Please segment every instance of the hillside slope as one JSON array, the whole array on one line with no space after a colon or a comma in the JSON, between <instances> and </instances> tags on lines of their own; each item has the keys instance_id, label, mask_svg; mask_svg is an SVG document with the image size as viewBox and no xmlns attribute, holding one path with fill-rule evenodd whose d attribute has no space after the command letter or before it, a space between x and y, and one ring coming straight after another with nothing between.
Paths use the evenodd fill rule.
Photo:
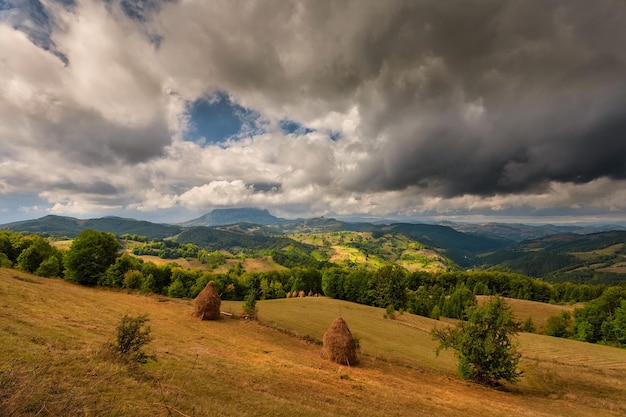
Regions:
<instances>
[{"instance_id":1,"label":"hillside slope","mask_svg":"<svg viewBox=\"0 0 626 417\"><path fill-rule=\"evenodd\" d=\"M0 416L32 415L63 416L146 416L165 415L210 416L408 416L491 416L514 415L541 416L618 416L626 412L626 350L533 335L521 335L521 351L530 357L522 362L526 376L520 385L496 390L461 381L456 376L451 354L434 359L434 344L427 333L435 321L405 314L393 320L382 319L383 310L322 298L286 299L259 303L260 323L231 319L203 323L191 318L192 302L81 287L63 281L40 278L12 270L0 270ZM137 368L129 368L104 356L102 345L114 337L115 328L123 314L149 314L154 340L145 349L159 360ZM339 311L362 342L362 366L351 368L333 364L319 358L320 346L306 340L318 340ZM224 303L222 310L236 312L242 303ZM305 339L289 335L309 335Z\"/></svg>"},{"instance_id":2,"label":"hillside slope","mask_svg":"<svg viewBox=\"0 0 626 417\"><path fill-rule=\"evenodd\" d=\"M482 257L481 261L486 265L495 266L530 276L541 278L554 282L582 282L614 284L626 280L626 231L611 231L584 235L568 234L554 235L533 240L525 241L518 244L495 252Z\"/></svg>"}]
</instances>

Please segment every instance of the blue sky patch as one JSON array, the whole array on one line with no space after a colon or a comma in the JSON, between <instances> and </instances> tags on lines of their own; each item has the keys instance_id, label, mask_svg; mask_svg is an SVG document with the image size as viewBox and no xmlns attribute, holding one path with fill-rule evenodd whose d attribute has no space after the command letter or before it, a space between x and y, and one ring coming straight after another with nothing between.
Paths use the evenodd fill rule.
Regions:
<instances>
[{"instance_id":1,"label":"blue sky patch","mask_svg":"<svg viewBox=\"0 0 626 417\"><path fill-rule=\"evenodd\" d=\"M52 31L57 27L53 17L50 14L42 2L38 0L16 1L6 1L0 0L0 21L6 21L10 23L14 29L18 30L26 34L31 42L42 49L50 52L63 62L67 66L69 61L66 55L58 50L54 42L51 38ZM56 1L67 8L73 7L73 1Z\"/></svg>"},{"instance_id":2,"label":"blue sky patch","mask_svg":"<svg viewBox=\"0 0 626 417\"><path fill-rule=\"evenodd\" d=\"M226 93L221 92L216 95L199 99L188 105L188 113L190 117L190 128L185 138L186 140L200 142L203 137L206 143L219 143L238 136L258 133L258 123L259 114L232 101Z\"/></svg>"},{"instance_id":3,"label":"blue sky patch","mask_svg":"<svg viewBox=\"0 0 626 417\"><path fill-rule=\"evenodd\" d=\"M340 132L331 131L328 135L331 140L335 142L339 140L342 136Z\"/></svg>"},{"instance_id":4,"label":"blue sky patch","mask_svg":"<svg viewBox=\"0 0 626 417\"><path fill-rule=\"evenodd\" d=\"M316 130L309 128L305 127L301 124L295 121L288 119L284 119L279 121L279 125L282 132L287 135L292 134L298 136L303 135L314 132Z\"/></svg>"}]
</instances>

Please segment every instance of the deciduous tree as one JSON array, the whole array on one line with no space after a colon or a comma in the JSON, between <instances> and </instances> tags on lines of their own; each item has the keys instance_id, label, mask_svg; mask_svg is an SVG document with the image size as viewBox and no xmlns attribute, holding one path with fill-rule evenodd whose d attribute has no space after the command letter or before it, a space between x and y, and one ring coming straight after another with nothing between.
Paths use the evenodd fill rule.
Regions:
<instances>
[{"instance_id":1,"label":"deciduous tree","mask_svg":"<svg viewBox=\"0 0 626 417\"><path fill-rule=\"evenodd\" d=\"M110 265L114 263L116 259L119 244L114 235L110 233L93 230L84 230L73 242L67 254L64 259L64 263L66 268L66 278L83 285L95 285Z\"/></svg>"},{"instance_id":2,"label":"deciduous tree","mask_svg":"<svg viewBox=\"0 0 626 417\"><path fill-rule=\"evenodd\" d=\"M467 309L467 321L460 321L456 327L440 328L434 328L431 334L434 340L440 341L436 353L439 354L442 349L452 348L459 361L458 368L463 378L490 385L498 385L502 379L514 384L523 373L516 369L521 355L516 352L516 348L512 338L520 329L520 324L515 321L510 309L501 297L495 297L483 306L475 306Z\"/></svg>"}]
</instances>

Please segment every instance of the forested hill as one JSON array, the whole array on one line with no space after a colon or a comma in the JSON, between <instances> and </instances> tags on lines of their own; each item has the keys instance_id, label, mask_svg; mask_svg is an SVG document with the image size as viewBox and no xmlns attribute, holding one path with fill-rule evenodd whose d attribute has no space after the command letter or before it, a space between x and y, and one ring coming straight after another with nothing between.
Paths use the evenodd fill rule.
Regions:
<instances>
[{"instance_id":1,"label":"forested hill","mask_svg":"<svg viewBox=\"0 0 626 417\"><path fill-rule=\"evenodd\" d=\"M459 232L450 227L437 225L419 224L399 223L381 227L381 231L387 232L402 233L427 245L434 247L445 249L445 254L459 265L468 266L472 264L472 257L478 254L504 248L514 243L509 240L492 238Z\"/></svg>"},{"instance_id":2,"label":"forested hill","mask_svg":"<svg viewBox=\"0 0 626 417\"><path fill-rule=\"evenodd\" d=\"M526 275L557 282L579 282L616 283L624 280L626 273L626 231L611 231L586 235L570 234L553 235L539 239L522 242L518 244L495 252L481 258L482 266L514 271Z\"/></svg>"},{"instance_id":3,"label":"forested hill","mask_svg":"<svg viewBox=\"0 0 626 417\"><path fill-rule=\"evenodd\" d=\"M509 223L497 223L475 224L464 223L442 222L441 225L449 226L460 232L484 236L492 238L501 238L518 242L542 238L549 236L569 234L584 235L612 231L622 231L626 230L625 226L617 225L554 225L550 224L532 225Z\"/></svg>"},{"instance_id":4,"label":"forested hill","mask_svg":"<svg viewBox=\"0 0 626 417\"><path fill-rule=\"evenodd\" d=\"M588 234L556 234L518 243L501 237L501 233L491 236L462 232L448 226L428 224L397 223L393 224L351 223L324 217L286 221L275 217L265 210L238 210L219 212L215 215L224 220L233 220L244 215L266 219L278 219L276 224L238 223L214 227L169 225L116 217L85 219L50 215L37 219L0 225L0 229L6 229L22 233L35 233L56 238L75 238L82 230L91 229L105 231L143 241L160 240L173 240L172 244L194 244L200 249L254 252L259 251L271 252L289 247L308 255L312 249L289 238L295 234L319 234L346 231L371 233L374 239L387 234L401 234L448 258L461 267L507 270L556 282L570 281L576 282L614 283L623 280L626 275L626 231L616 231ZM540 233L545 233L550 228L542 228ZM530 225L523 228L528 234Z\"/></svg>"},{"instance_id":5,"label":"forested hill","mask_svg":"<svg viewBox=\"0 0 626 417\"><path fill-rule=\"evenodd\" d=\"M49 215L38 219L17 222L0 225L0 229L5 229L22 233L36 233L44 236L63 237L74 238L82 231L88 229L110 232L119 235L123 234L140 235L150 239L162 239L176 235L182 231L181 226L152 223L152 222L116 217L108 217L93 219L79 219L71 217Z\"/></svg>"}]
</instances>

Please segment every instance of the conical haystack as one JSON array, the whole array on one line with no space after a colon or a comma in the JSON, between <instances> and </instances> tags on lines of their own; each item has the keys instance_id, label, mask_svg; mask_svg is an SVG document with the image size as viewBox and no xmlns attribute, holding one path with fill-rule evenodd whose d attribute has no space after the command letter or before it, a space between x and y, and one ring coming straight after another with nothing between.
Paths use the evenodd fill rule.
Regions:
<instances>
[{"instance_id":1,"label":"conical haystack","mask_svg":"<svg viewBox=\"0 0 626 417\"><path fill-rule=\"evenodd\" d=\"M210 281L194 300L194 311L193 316L198 317L202 320L216 320L220 318L221 308L221 299L216 289L214 281Z\"/></svg>"},{"instance_id":2,"label":"conical haystack","mask_svg":"<svg viewBox=\"0 0 626 417\"><path fill-rule=\"evenodd\" d=\"M334 362L344 365L353 366L359 363L357 355L357 344L348 327L347 323L340 317L333 322L323 337L323 346L322 357L326 358Z\"/></svg>"}]
</instances>

